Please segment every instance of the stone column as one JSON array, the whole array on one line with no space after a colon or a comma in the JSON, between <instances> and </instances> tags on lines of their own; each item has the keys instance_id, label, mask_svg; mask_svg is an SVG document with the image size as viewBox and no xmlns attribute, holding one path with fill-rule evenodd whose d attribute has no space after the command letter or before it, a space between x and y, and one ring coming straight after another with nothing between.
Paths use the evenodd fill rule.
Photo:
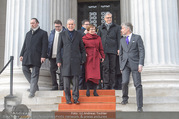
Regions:
<instances>
[{"instance_id":1,"label":"stone column","mask_svg":"<svg viewBox=\"0 0 179 119\"><path fill-rule=\"evenodd\" d=\"M139 34L141 35L144 41L146 57L145 58L145 65L148 66L178 66L179 64L179 50L178 45L179 47L178 26L178 15L177 4L177 0L130 0L131 16L131 21L134 27L134 33Z\"/></svg>"},{"instance_id":2,"label":"stone column","mask_svg":"<svg viewBox=\"0 0 179 119\"><path fill-rule=\"evenodd\" d=\"M2 2L1 0L0 9L0 22L1 20L0 25L0 71L4 66L4 51L5 45L4 47L5 43L5 31L6 17L6 7L7 1L3 0Z\"/></svg>"},{"instance_id":3,"label":"stone column","mask_svg":"<svg viewBox=\"0 0 179 119\"><path fill-rule=\"evenodd\" d=\"M54 23L53 25L54 20L58 19L62 21L63 26L67 27L66 26L66 22L68 18L72 18L76 20L76 24L77 22L77 0L51 0L50 4L51 8L50 23L51 24L50 27L52 30L54 27Z\"/></svg>"},{"instance_id":4,"label":"stone column","mask_svg":"<svg viewBox=\"0 0 179 119\"><path fill-rule=\"evenodd\" d=\"M30 29L30 22L31 18L35 17L36 18L39 20L41 29L46 30L49 34L50 30L50 1L52 0L7 0L7 8L6 25L6 29L5 48L5 57L4 62L7 63L7 60L8 62L10 56L14 56L14 68L18 68L21 67L21 62L19 61L19 57L21 49L22 48L25 37L25 35ZM46 67L45 65L42 67Z\"/></svg>"},{"instance_id":5,"label":"stone column","mask_svg":"<svg viewBox=\"0 0 179 119\"><path fill-rule=\"evenodd\" d=\"M130 4L130 0L120 0L120 6L121 10L120 8L121 12L121 23L128 21L131 21L131 13Z\"/></svg>"}]
</instances>

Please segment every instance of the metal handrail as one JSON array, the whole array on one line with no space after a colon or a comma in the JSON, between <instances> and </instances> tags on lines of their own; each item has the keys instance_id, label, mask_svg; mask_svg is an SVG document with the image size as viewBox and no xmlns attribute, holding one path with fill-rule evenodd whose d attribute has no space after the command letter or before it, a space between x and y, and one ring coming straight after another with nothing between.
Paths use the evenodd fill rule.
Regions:
<instances>
[{"instance_id":1,"label":"metal handrail","mask_svg":"<svg viewBox=\"0 0 179 119\"><path fill-rule=\"evenodd\" d=\"M0 72L0 74L4 71L9 64L10 63L11 63L10 68L10 96L13 96L13 64L14 56L10 56L10 60L8 62L3 68Z\"/></svg>"}]
</instances>

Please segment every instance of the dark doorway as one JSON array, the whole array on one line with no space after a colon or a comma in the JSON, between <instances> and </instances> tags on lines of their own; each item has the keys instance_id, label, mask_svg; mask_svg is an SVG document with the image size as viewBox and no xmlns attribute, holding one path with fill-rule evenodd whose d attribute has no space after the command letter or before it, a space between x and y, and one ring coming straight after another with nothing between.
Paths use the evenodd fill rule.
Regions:
<instances>
[{"instance_id":1,"label":"dark doorway","mask_svg":"<svg viewBox=\"0 0 179 119\"><path fill-rule=\"evenodd\" d=\"M104 14L109 11L110 12L114 15L112 15L113 19L113 22L119 25L121 24L120 13L120 1L118 0L103 1L99 0L101 1L95 0L95 1L93 0L93 2L78 2L78 29L82 28L81 27L81 21L85 19L87 19L91 22L90 23L95 25L96 27L102 24L103 22L104 24Z\"/></svg>"}]
</instances>

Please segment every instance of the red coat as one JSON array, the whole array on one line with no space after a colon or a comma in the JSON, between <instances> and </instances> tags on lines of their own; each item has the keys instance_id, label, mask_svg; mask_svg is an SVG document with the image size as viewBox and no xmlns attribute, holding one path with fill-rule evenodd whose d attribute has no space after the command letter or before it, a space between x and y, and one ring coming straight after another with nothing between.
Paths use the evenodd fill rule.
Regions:
<instances>
[{"instance_id":1,"label":"red coat","mask_svg":"<svg viewBox=\"0 0 179 119\"><path fill-rule=\"evenodd\" d=\"M86 56L85 71L85 77L86 81L90 80L91 81L94 83L98 84L100 79L101 79L100 74L100 60L103 58L105 58L104 52L100 36L99 36L96 34L88 34L90 33L87 34L82 38L85 46L87 57Z\"/></svg>"}]
</instances>

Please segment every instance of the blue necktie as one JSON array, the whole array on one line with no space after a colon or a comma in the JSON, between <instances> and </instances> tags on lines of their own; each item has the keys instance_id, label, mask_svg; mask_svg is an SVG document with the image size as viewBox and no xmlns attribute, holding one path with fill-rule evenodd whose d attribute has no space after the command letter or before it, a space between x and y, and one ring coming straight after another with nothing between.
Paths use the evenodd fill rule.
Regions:
<instances>
[{"instance_id":1,"label":"blue necktie","mask_svg":"<svg viewBox=\"0 0 179 119\"><path fill-rule=\"evenodd\" d=\"M128 40L129 36L127 36L126 39L127 46L129 43L129 38Z\"/></svg>"}]
</instances>

